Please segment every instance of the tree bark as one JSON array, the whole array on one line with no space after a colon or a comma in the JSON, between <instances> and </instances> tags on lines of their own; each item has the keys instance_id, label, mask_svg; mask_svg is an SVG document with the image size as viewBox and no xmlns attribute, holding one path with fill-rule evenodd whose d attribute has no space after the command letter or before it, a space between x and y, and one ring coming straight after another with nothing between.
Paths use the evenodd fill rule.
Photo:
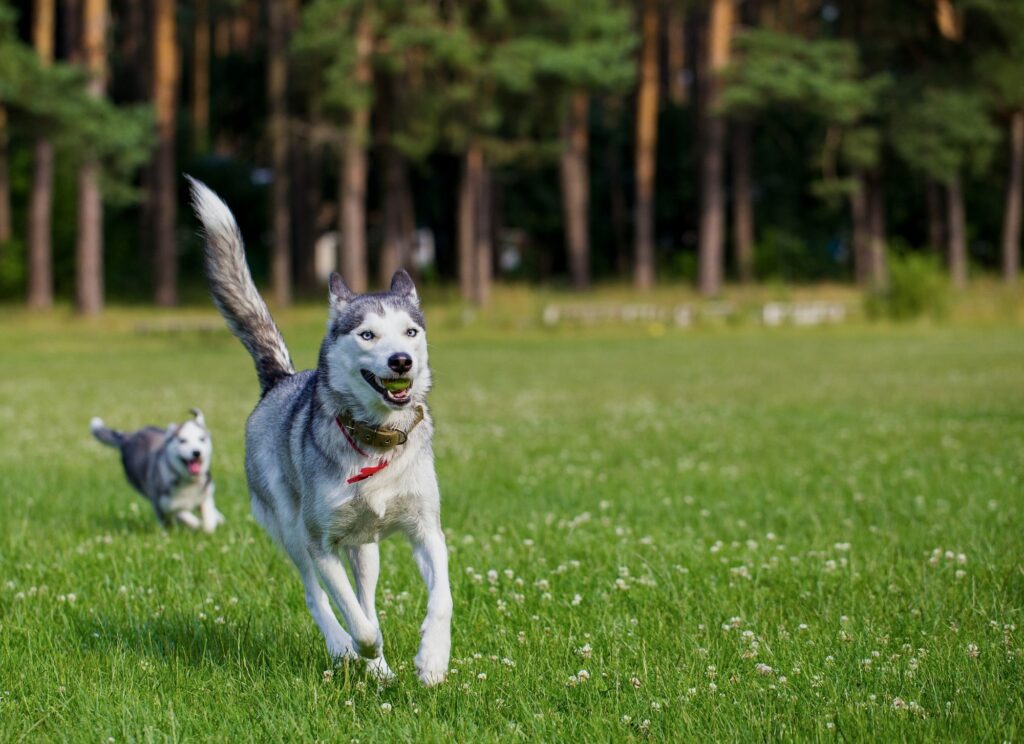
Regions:
<instances>
[{"instance_id":1,"label":"tree bark","mask_svg":"<svg viewBox=\"0 0 1024 744\"><path fill-rule=\"evenodd\" d=\"M738 275L741 282L748 283L753 280L754 238L754 215L752 191L752 128L749 122L737 122L734 126L732 135L733 147L733 241Z\"/></svg>"},{"instance_id":2,"label":"tree bark","mask_svg":"<svg viewBox=\"0 0 1024 744\"><path fill-rule=\"evenodd\" d=\"M926 195L928 219L928 242L930 250L937 255L941 256L944 252L945 240L945 231L942 200L942 187L932 179L928 179L926 185Z\"/></svg>"},{"instance_id":3,"label":"tree bark","mask_svg":"<svg viewBox=\"0 0 1024 744\"><path fill-rule=\"evenodd\" d=\"M968 272L968 254L967 249L965 215L961 181L958 173L947 184L948 232L948 259L951 282L958 289L966 288Z\"/></svg>"},{"instance_id":4,"label":"tree bark","mask_svg":"<svg viewBox=\"0 0 1024 744\"><path fill-rule=\"evenodd\" d=\"M588 129L589 97L585 91L574 92L569 100L562 132L562 148L560 167L565 234L569 268L572 287L577 290L584 290L590 287L589 193L588 146Z\"/></svg>"},{"instance_id":5,"label":"tree bark","mask_svg":"<svg viewBox=\"0 0 1024 744\"><path fill-rule=\"evenodd\" d=\"M53 144L44 136L39 136L35 141L33 174L29 209L27 273L27 303L31 308L42 309L51 307L53 303L52 238L53 158ZM42 65L49 66L53 59L55 16L55 0L34 0L33 43Z\"/></svg>"},{"instance_id":6,"label":"tree bark","mask_svg":"<svg viewBox=\"0 0 1024 744\"><path fill-rule=\"evenodd\" d=\"M275 302L282 307L291 304L291 227L289 169L288 157L289 147L287 100L287 47L289 30L288 5L281 0L271 0L268 7L269 54L268 58L267 91L270 113L270 130L273 178L271 193L274 242L271 257L271 279Z\"/></svg>"},{"instance_id":7,"label":"tree bark","mask_svg":"<svg viewBox=\"0 0 1024 744\"><path fill-rule=\"evenodd\" d=\"M703 296L712 296L721 291L723 277L725 225L724 167L725 121L717 111L721 85L720 75L728 63L734 17L732 0L712 0L709 23L707 78L705 84L706 93L703 112L703 135L701 159L701 183L702 197L699 232L699 290Z\"/></svg>"},{"instance_id":8,"label":"tree bark","mask_svg":"<svg viewBox=\"0 0 1024 744\"><path fill-rule=\"evenodd\" d=\"M103 206L99 181L100 169L99 162L93 157L89 157L80 168L78 175L78 203L76 253L76 289L75 298L76 310L83 315L96 315L103 311L104 297L103 254ZM82 45L83 58L89 75L88 94L98 99L104 95L106 87L106 43L109 15L107 0L85 0Z\"/></svg>"},{"instance_id":9,"label":"tree bark","mask_svg":"<svg viewBox=\"0 0 1024 744\"><path fill-rule=\"evenodd\" d=\"M681 106L687 104L685 28L685 9L678 3L673 3L668 10L666 29L667 41L667 70L669 98L674 105Z\"/></svg>"},{"instance_id":10,"label":"tree bark","mask_svg":"<svg viewBox=\"0 0 1024 744\"><path fill-rule=\"evenodd\" d=\"M209 0L196 0L195 9L195 24L193 58L192 141L194 154L199 155L207 152L209 145L211 28L209 10ZM268 9L269 21L271 25L271 65L273 59L274 45L273 21L278 12L275 8L281 3L272 0Z\"/></svg>"},{"instance_id":11,"label":"tree bark","mask_svg":"<svg viewBox=\"0 0 1024 744\"><path fill-rule=\"evenodd\" d=\"M367 287L366 215L366 196L368 167L366 151L370 119L370 110L364 108L353 112L350 124L344 139L343 152L340 215L341 225L339 231L342 237L340 265L345 282L354 292L365 292ZM370 58L373 48L373 30L368 18L364 17L359 20L356 31L356 57L354 77L359 85L367 87L372 84L372 71Z\"/></svg>"},{"instance_id":12,"label":"tree bark","mask_svg":"<svg viewBox=\"0 0 1024 744\"><path fill-rule=\"evenodd\" d=\"M0 105L0 257L4 250L3 245L12 239L12 229L9 162L7 124L7 113L4 107Z\"/></svg>"},{"instance_id":13,"label":"tree bark","mask_svg":"<svg viewBox=\"0 0 1024 744\"><path fill-rule=\"evenodd\" d=\"M153 65L153 88L157 143L153 165L154 217L154 299L157 306L170 307L178 303L178 275L176 244L176 215L177 201L175 153L175 118L178 78L178 54L176 38L175 0L154 0Z\"/></svg>"},{"instance_id":14,"label":"tree bark","mask_svg":"<svg viewBox=\"0 0 1024 744\"><path fill-rule=\"evenodd\" d=\"M875 289L885 289L888 284L888 271L886 249L886 236L884 194L879 174L872 174L867 181L869 185L867 206L869 213L869 238L868 242L869 260L869 279L871 286Z\"/></svg>"},{"instance_id":15,"label":"tree bark","mask_svg":"<svg viewBox=\"0 0 1024 744\"><path fill-rule=\"evenodd\" d=\"M1022 179L1024 168L1024 111L1016 111L1012 116L1010 130L1010 143L1011 147L1010 170L1006 192L1001 242L1002 248L1002 270L1004 280L1009 284L1017 284L1020 268L1020 248L1022 213Z\"/></svg>"},{"instance_id":16,"label":"tree bark","mask_svg":"<svg viewBox=\"0 0 1024 744\"><path fill-rule=\"evenodd\" d=\"M315 267L315 243L319 234L317 219L319 202L320 169L318 155L320 149L299 138L291 138L289 159L290 167L292 230L292 266L296 292L302 296L311 296L317 291L317 281Z\"/></svg>"},{"instance_id":17,"label":"tree bark","mask_svg":"<svg viewBox=\"0 0 1024 744\"><path fill-rule=\"evenodd\" d=\"M636 127L636 162L635 167L636 189L634 249L634 282L637 289L644 291L649 290L655 282L654 219L655 200L654 196L657 135L659 69L659 17L657 0L643 0L641 21L642 35L639 90L637 94Z\"/></svg>"}]
</instances>

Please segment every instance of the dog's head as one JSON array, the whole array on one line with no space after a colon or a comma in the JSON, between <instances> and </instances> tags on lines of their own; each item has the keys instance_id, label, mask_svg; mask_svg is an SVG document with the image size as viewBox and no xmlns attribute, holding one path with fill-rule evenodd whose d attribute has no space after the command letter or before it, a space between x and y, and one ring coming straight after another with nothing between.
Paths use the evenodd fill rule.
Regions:
<instances>
[{"instance_id":1,"label":"dog's head","mask_svg":"<svg viewBox=\"0 0 1024 744\"><path fill-rule=\"evenodd\" d=\"M194 417L181 424L170 424L167 429L167 446L168 460L172 468L181 476L195 478L205 474L209 471L212 452L212 441L202 413L199 409L190 409Z\"/></svg>"},{"instance_id":2,"label":"dog's head","mask_svg":"<svg viewBox=\"0 0 1024 744\"><path fill-rule=\"evenodd\" d=\"M321 350L320 369L324 372L329 391L361 418L383 420L394 412L409 408L424 399L431 385L424 320L415 286L407 272L400 270L394 274L389 292L370 294L354 294L337 273L331 275L329 295L330 311L327 335Z\"/></svg>"}]
</instances>

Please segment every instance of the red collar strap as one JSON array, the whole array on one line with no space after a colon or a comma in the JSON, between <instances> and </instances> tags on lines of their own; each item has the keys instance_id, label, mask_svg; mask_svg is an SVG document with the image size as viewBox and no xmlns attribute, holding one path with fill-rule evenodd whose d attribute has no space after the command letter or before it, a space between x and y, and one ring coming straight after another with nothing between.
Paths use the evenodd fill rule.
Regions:
<instances>
[{"instance_id":1,"label":"red collar strap","mask_svg":"<svg viewBox=\"0 0 1024 744\"><path fill-rule=\"evenodd\" d=\"M354 420L347 411L335 419L336 423L350 446L357 453L365 457L370 455L358 446L353 434L372 446L384 449L390 449L406 442L409 434L424 418L424 412L422 406L416 406L416 418L410 428L406 431L391 429L378 429ZM347 479L346 483L350 484L365 480L388 466L390 461L381 458L377 465L364 467L355 475Z\"/></svg>"}]
</instances>

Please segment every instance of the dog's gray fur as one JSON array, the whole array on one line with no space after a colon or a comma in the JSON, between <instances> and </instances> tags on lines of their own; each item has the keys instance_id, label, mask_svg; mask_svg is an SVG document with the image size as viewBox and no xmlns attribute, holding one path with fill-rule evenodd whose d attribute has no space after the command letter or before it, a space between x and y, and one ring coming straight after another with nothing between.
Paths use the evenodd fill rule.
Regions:
<instances>
[{"instance_id":1,"label":"dog's gray fur","mask_svg":"<svg viewBox=\"0 0 1024 744\"><path fill-rule=\"evenodd\" d=\"M324 636L332 657L363 657L371 671L385 679L393 676L384 659L374 596L379 570L378 541L395 531L402 531L414 545L414 555L430 592L416 665L420 677L428 685L445 679L450 650L451 601L444 536L440 524L440 503L431 444L433 427L424 399L431 386L423 317L414 285L406 271L396 272L389 293L354 294L336 273L330 278L329 321L316 369L294 373L286 346L249 274L239 231L229 208L206 186L191 179L193 206L204 228L206 268L215 303L255 361L261 397L246 426L246 471L255 517L292 558L304 583L307 607ZM358 448L347 441L337 418L343 412L369 425L408 431L408 441L389 451ZM406 356L411 366L399 375L411 384L407 392L387 392L382 382L395 379L389 368L399 354ZM387 468L361 479L364 469L387 459ZM354 591L339 555L347 554L355 579ZM348 633L340 626L330 601L341 611ZM413 427L418 406L423 410L423 422Z\"/></svg>"},{"instance_id":2,"label":"dog's gray fur","mask_svg":"<svg viewBox=\"0 0 1024 744\"><path fill-rule=\"evenodd\" d=\"M108 428L100 418L93 418L90 429L97 440L120 451L125 474L130 484L151 503L160 522L168 527L175 519L194 529L200 527L211 533L224 519L213 503L214 485L210 467L212 455L212 441L201 410L192 409L193 418L181 424L169 424L166 429L150 426L128 433ZM201 510L199 518L192 512L197 509Z\"/></svg>"}]
</instances>

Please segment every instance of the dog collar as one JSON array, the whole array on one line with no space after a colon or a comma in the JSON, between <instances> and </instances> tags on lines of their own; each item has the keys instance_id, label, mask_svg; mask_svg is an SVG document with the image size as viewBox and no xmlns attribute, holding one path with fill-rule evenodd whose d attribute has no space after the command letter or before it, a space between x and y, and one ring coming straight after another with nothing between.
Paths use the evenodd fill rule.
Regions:
<instances>
[{"instance_id":1,"label":"dog collar","mask_svg":"<svg viewBox=\"0 0 1024 744\"><path fill-rule=\"evenodd\" d=\"M392 449L407 442L409 434L425 417L423 406L417 405L415 409L415 418L411 426L406 430L390 428L375 427L364 422L354 419L349 411L345 411L336 417L336 422L351 446L362 455L367 456L360 448L360 444L383 450Z\"/></svg>"}]
</instances>

